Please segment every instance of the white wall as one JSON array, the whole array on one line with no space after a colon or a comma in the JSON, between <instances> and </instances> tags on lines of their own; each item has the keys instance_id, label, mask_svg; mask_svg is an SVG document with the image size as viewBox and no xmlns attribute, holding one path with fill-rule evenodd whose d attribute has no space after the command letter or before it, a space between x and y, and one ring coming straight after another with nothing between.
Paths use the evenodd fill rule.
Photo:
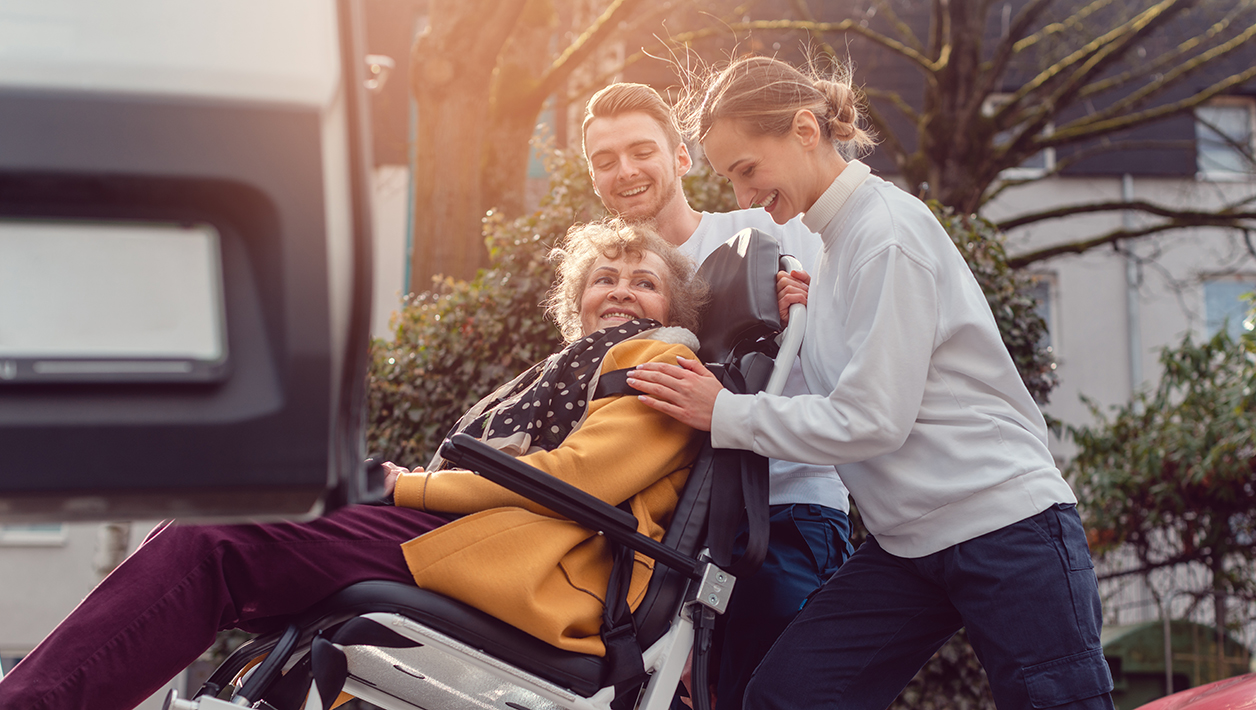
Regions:
<instances>
[{"instance_id":1,"label":"white wall","mask_svg":"<svg viewBox=\"0 0 1256 710\"><path fill-rule=\"evenodd\" d=\"M1131 394L1131 345L1125 257L1107 245L1080 255L1066 255L1035 264L1028 270L1053 274L1052 335L1061 383L1043 410L1067 423L1079 424L1093 421L1079 397L1084 394L1104 407L1128 401ZM1188 331L1198 337L1204 336L1203 278L1226 271L1256 272L1256 262L1247 251L1240 235L1230 230L1198 228L1142 238L1126 246L1144 262L1137 269L1136 365L1142 369L1142 387L1153 386L1159 376L1159 349L1179 344ZM1062 205L1119 200L1123 197L1120 177L1106 178L1055 178L1006 191L984 213L994 220ZM1134 177L1132 199L1192 209L1210 209L1240 196L1256 194L1256 185L1251 182L1206 183L1193 180ZM1009 235L1008 252L1013 255L1101 234L1122 227L1121 211L1042 222L1019 229ZM1053 452L1066 459L1073 450L1067 442L1053 441ZM1134 227L1153 222L1139 212L1132 217Z\"/></svg>"},{"instance_id":2,"label":"white wall","mask_svg":"<svg viewBox=\"0 0 1256 710\"><path fill-rule=\"evenodd\" d=\"M0 542L0 607L0 656L9 658L25 656L86 596L101 578L96 571L94 560L100 548L100 524L67 524L61 541ZM177 678L139 706L136 710L159 710L169 687L176 687L182 692L181 678ZM128 550L133 551L155 525L152 521L132 524Z\"/></svg>"},{"instance_id":3,"label":"white wall","mask_svg":"<svg viewBox=\"0 0 1256 710\"><path fill-rule=\"evenodd\" d=\"M404 276L406 272L409 192L409 170L405 166L385 165L375 169L373 195L374 269L371 335L391 339L389 319L399 309L404 291Z\"/></svg>"}]
</instances>

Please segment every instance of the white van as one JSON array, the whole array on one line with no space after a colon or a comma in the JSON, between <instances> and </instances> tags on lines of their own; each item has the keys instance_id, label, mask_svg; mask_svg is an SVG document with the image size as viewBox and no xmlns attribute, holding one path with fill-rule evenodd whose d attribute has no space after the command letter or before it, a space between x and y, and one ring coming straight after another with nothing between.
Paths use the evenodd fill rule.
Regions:
<instances>
[{"instance_id":1,"label":"white van","mask_svg":"<svg viewBox=\"0 0 1256 710\"><path fill-rule=\"evenodd\" d=\"M362 48L355 0L7 0L0 4L0 522L206 516L306 516L357 497L363 453L363 405L370 302L370 236Z\"/></svg>"}]
</instances>

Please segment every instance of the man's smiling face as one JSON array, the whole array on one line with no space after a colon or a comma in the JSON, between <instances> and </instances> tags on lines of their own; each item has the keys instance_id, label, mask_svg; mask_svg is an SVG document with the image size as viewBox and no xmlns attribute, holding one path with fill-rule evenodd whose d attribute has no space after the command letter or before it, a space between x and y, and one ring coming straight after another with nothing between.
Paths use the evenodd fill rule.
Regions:
<instances>
[{"instance_id":1,"label":"man's smiling face","mask_svg":"<svg viewBox=\"0 0 1256 710\"><path fill-rule=\"evenodd\" d=\"M585 148L594 185L604 204L609 210L629 221L652 221L675 199L683 199L679 189L679 179L690 166L688 154L683 145L672 148L662 127L649 115L639 112L628 112L616 116L595 118L588 126L585 136Z\"/></svg>"}]
</instances>

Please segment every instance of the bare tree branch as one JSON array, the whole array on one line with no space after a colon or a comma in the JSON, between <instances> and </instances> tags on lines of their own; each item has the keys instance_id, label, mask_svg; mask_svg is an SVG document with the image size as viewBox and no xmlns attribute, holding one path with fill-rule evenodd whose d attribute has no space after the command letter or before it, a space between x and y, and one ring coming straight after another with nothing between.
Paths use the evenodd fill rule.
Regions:
<instances>
[{"instance_id":1,"label":"bare tree branch","mask_svg":"<svg viewBox=\"0 0 1256 710\"><path fill-rule=\"evenodd\" d=\"M1242 47L1256 35L1256 23L1234 38L1195 57L1189 61L1179 64L1160 79L1147 85L1116 102L1106 109L1078 120L1071 125L1093 123L1099 123L1114 116L1125 114L1143 104L1154 95L1181 81L1190 75L1227 54Z\"/></svg>"},{"instance_id":2,"label":"bare tree branch","mask_svg":"<svg viewBox=\"0 0 1256 710\"><path fill-rule=\"evenodd\" d=\"M906 118L915 124L920 120L920 116L912 106L897 92L888 91L867 87L862 87L861 91L870 98L875 98L887 101L897 109Z\"/></svg>"},{"instance_id":3,"label":"bare tree branch","mask_svg":"<svg viewBox=\"0 0 1256 710\"><path fill-rule=\"evenodd\" d=\"M1075 100L1078 92L1095 76L1099 75L1108 65L1117 60L1131 50L1136 42L1148 35L1198 1L1188 0L1180 4L1175 0L1165 0L1138 16L1129 26L1129 30L1101 48L1082 64L1044 103L1057 109L1070 104ZM1044 111L1038 122L1039 127L1045 125L1047 118Z\"/></svg>"},{"instance_id":4,"label":"bare tree branch","mask_svg":"<svg viewBox=\"0 0 1256 710\"><path fill-rule=\"evenodd\" d=\"M1027 30L1043 13L1053 0L1031 0L1015 17L1009 27L1006 36L1002 37L996 46L991 58L982 68L983 76L977 91L980 95L988 95L996 89L995 85L1003 75L1009 62L1016 52L1015 48Z\"/></svg>"},{"instance_id":5,"label":"bare tree branch","mask_svg":"<svg viewBox=\"0 0 1256 710\"><path fill-rule=\"evenodd\" d=\"M1172 52L1163 53L1153 61L1140 65L1138 69L1125 72L1116 76L1089 84L1079 92L1079 98L1086 98L1119 88L1135 80L1156 74L1164 67L1181 65L1183 58L1209 41L1214 39L1228 28L1239 15L1249 11L1244 9L1238 9L1212 25L1206 32L1194 36L1178 45Z\"/></svg>"},{"instance_id":6,"label":"bare tree branch","mask_svg":"<svg viewBox=\"0 0 1256 710\"><path fill-rule=\"evenodd\" d=\"M1140 560L1142 564L1138 567L1126 570L1111 571L1096 576L1099 581L1111 580L1134 575L1142 575L1157 570L1175 566L1199 560L1201 556L1193 554L1189 555L1182 554L1156 562L1152 562ZM1210 590L1198 592L1192 592L1191 595L1197 598L1209 594Z\"/></svg>"},{"instance_id":7,"label":"bare tree branch","mask_svg":"<svg viewBox=\"0 0 1256 710\"><path fill-rule=\"evenodd\" d=\"M1043 139L1042 144L1046 146L1062 145L1080 141L1094 136L1131 128L1191 110L1216 96L1256 78L1256 65L1239 74L1230 76L1189 97L1173 103L1146 110L1093 123L1080 119L1060 127L1050 136Z\"/></svg>"},{"instance_id":8,"label":"bare tree branch","mask_svg":"<svg viewBox=\"0 0 1256 710\"><path fill-rule=\"evenodd\" d=\"M1101 70L1106 63L1116 56L1116 48L1125 49L1135 40L1158 25L1157 20L1164 21L1173 16L1167 12L1184 0L1163 0L1156 5L1144 11L1129 21L1092 40L1063 59L1042 71L1016 92L1008 103L995 117L996 122L1003 120L1003 113L1018 110L1029 95L1061 79L1067 72L1072 72L1062 89L1048 99L1051 110L1063 104L1060 99L1073 89L1083 84L1088 77Z\"/></svg>"},{"instance_id":9,"label":"bare tree branch","mask_svg":"<svg viewBox=\"0 0 1256 710\"><path fill-rule=\"evenodd\" d=\"M1006 231L1029 224L1081 214L1122 210L1132 210L1183 221L1216 219L1228 225L1237 221L1256 219L1256 212L1248 212L1236 211L1236 208L1250 202L1252 197L1240 202L1225 206L1218 210L1212 211L1180 210L1144 201L1112 201L1074 205L1027 214L999 222L997 226L1002 230Z\"/></svg>"},{"instance_id":10,"label":"bare tree branch","mask_svg":"<svg viewBox=\"0 0 1256 710\"><path fill-rule=\"evenodd\" d=\"M812 30L808 30L808 35L811 40L819 43L822 51L831 58L836 59L838 55L830 44L824 40L820 33ZM816 19L809 6L807 0L793 0L793 4L801 19L813 23Z\"/></svg>"},{"instance_id":11,"label":"bare tree branch","mask_svg":"<svg viewBox=\"0 0 1256 710\"><path fill-rule=\"evenodd\" d=\"M909 158L910 154L894 132L890 130L888 124L876 107L869 102L866 108L866 116L882 146L886 148L893 156L896 164L901 167ZM896 99L903 101L897 94L892 94L892 97L885 97L892 102Z\"/></svg>"},{"instance_id":12,"label":"bare tree branch","mask_svg":"<svg viewBox=\"0 0 1256 710\"><path fill-rule=\"evenodd\" d=\"M1058 175L1071 166L1083 160L1107 153L1134 150L1189 150L1194 148L1194 141L1136 140L1128 141L1107 141L1080 149L1063 158L1057 158L1053 166L1030 178L1016 179L1002 179L994 190L988 190L981 201L983 205L992 201L1005 190L1040 181Z\"/></svg>"},{"instance_id":13,"label":"bare tree branch","mask_svg":"<svg viewBox=\"0 0 1256 710\"><path fill-rule=\"evenodd\" d=\"M1118 229L1099 236L1084 240L1057 245L1045 248L1008 258L1007 263L1010 268L1019 269L1040 261L1068 254L1081 254L1091 249L1122 240L1141 237L1182 228L1206 226L1218 227L1251 228L1240 219L1216 214L1208 214L1197 220L1173 220L1138 229Z\"/></svg>"},{"instance_id":14,"label":"bare tree branch","mask_svg":"<svg viewBox=\"0 0 1256 710\"><path fill-rule=\"evenodd\" d=\"M1062 22L1049 24L1036 33L1017 41L1014 46L1014 51L1018 53L1054 35L1059 34L1069 29L1080 29L1084 27L1084 20L1097 11L1111 4L1114 0L1096 0Z\"/></svg>"},{"instance_id":15,"label":"bare tree branch","mask_svg":"<svg viewBox=\"0 0 1256 710\"><path fill-rule=\"evenodd\" d=\"M878 13L884 17L903 39L906 44L921 52L925 52L925 47L910 27L904 22L897 17L889 3L884 0L874 0L874 5L877 9Z\"/></svg>"},{"instance_id":16,"label":"bare tree branch","mask_svg":"<svg viewBox=\"0 0 1256 710\"><path fill-rule=\"evenodd\" d=\"M613 0L600 16L558 56L538 81L531 94L541 100L555 92L559 85L612 33L616 30L620 20L633 11L644 0Z\"/></svg>"},{"instance_id":17,"label":"bare tree branch","mask_svg":"<svg viewBox=\"0 0 1256 710\"><path fill-rule=\"evenodd\" d=\"M1063 158L1057 158L1054 166L1044 177L1056 175L1075 164L1090 158L1107 153L1138 150L1193 150L1195 145L1192 140L1132 140L1106 141L1079 149Z\"/></svg>"},{"instance_id":18,"label":"bare tree branch","mask_svg":"<svg viewBox=\"0 0 1256 710\"><path fill-rule=\"evenodd\" d=\"M930 35L927 49L927 53L932 56L939 56L941 48L946 41L949 34L949 25L947 21L949 17L948 9L946 0L932 0Z\"/></svg>"},{"instance_id":19,"label":"bare tree branch","mask_svg":"<svg viewBox=\"0 0 1256 710\"><path fill-rule=\"evenodd\" d=\"M825 33L854 32L887 49L906 58L927 72L937 71L938 65L920 52L880 33L860 25L857 21L848 19L840 22L810 22L802 20L764 20L732 23L719 27L709 27L673 36L672 41L677 44L687 44L698 39L728 31L757 30L798 30Z\"/></svg>"}]
</instances>

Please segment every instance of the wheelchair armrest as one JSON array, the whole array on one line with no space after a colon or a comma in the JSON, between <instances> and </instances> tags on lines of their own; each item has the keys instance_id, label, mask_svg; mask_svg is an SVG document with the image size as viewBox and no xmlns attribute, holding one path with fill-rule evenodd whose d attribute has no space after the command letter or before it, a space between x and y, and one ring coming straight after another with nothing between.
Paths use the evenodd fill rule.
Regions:
<instances>
[{"instance_id":1,"label":"wheelchair armrest","mask_svg":"<svg viewBox=\"0 0 1256 710\"><path fill-rule=\"evenodd\" d=\"M600 532L612 541L649 556L659 563L677 570L696 580L701 578L704 565L636 531L638 522L634 516L540 470L499 451L466 434L456 434L442 445L441 454L445 459L474 472L587 528Z\"/></svg>"}]
</instances>

